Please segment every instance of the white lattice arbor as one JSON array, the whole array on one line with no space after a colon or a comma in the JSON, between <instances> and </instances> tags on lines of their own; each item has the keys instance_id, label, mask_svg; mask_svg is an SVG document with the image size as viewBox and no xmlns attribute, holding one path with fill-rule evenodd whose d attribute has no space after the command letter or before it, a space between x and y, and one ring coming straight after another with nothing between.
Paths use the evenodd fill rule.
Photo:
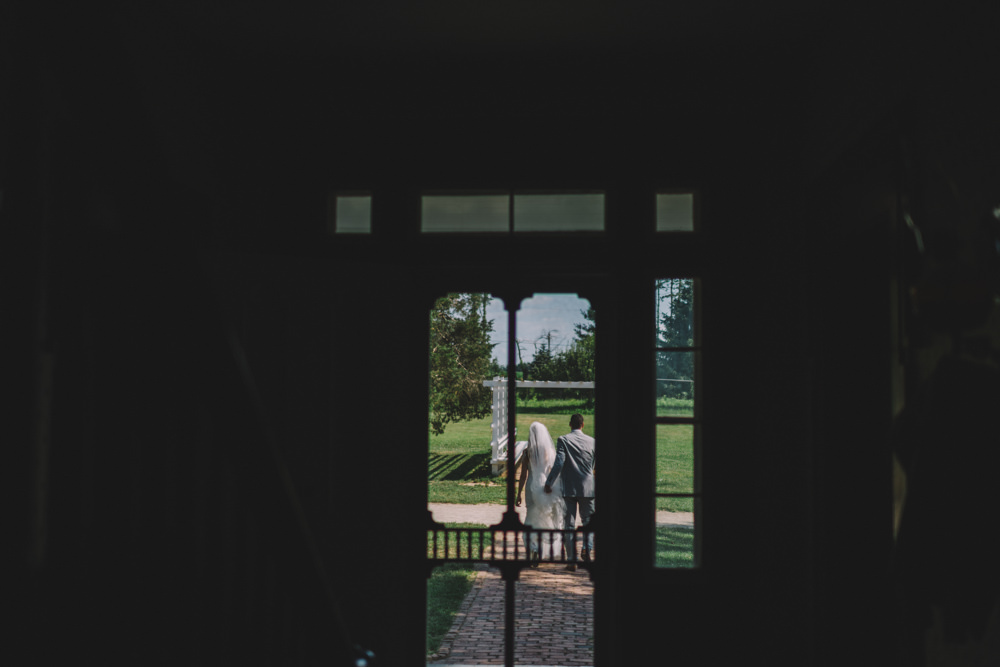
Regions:
<instances>
[{"instance_id":1,"label":"white lattice arbor","mask_svg":"<svg viewBox=\"0 0 1000 667\"><path fill-rule=\"evenodd\" d=\"M483 381L483 385L491 388L493 403L491 428L492 432L491 443L491 466L493 476L500 475L504 470L507 462L508 450L508 379L497 376L490 380ZM595 382L549 381L516 381L516 388L566 389L594 389ZM519 460L527 441L515 441L515 463Z\"/></svg>"}]
</instances>

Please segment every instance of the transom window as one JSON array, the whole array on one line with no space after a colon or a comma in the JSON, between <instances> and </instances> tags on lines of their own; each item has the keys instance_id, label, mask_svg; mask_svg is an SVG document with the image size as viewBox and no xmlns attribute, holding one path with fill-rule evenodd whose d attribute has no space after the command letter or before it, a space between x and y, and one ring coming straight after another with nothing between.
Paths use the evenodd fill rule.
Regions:
<instances>
[{"instance_id":1,"label":"transom window","mask_svg":"<svg viewBox=\"0 0 1000 667\"><path fill-rule=\"evenodd\" d=\"M674 192L661 192L656 195L656 232L692 232L696 230L696 198L695 193L686 191L678 191Z\"/></svg>"},{"instance_id":2,"label":"transom window","mask_svg":"<svg viewBox=\"0 0 1000 667\"><path fill-rule=\"evenodd\" d=\"M603 193L589 192L566 192L562 193L535 193L431 194L423 195L421 203L421 231L425 233L493 233L552 232L602 232L605 228L605 205Z\"/></svg>"},{"instance_id":3,"label":"transom window","mask_svg":"<svg viewBox=\"0 0 1000 667\"><path fill-rule=\"evenodd\" d=\"M499 234L545 232L603 232L605 228L605 196L599 192L559 192L537 193L503 191L499 192L463 192L426 194L421 197L420 232L431 234L473 234L488 233ZM332 235L367 235L372 233L372 195L367 192L333 192L327 199L327 232ZM659 233L695 232L697 228L698 202L695 192L687 191L657 192L655 230Z\"/></svg>"},{"instance_id":4,"label":"transom window","mask_svg":"<svg viewBox=\"0 0 1000 667\"><path fill-rule=\"evenodd\" d=\"M334 193L329 196L327 217L328 233L333 234L371 234L371 197L370 193L355 192L353 193Z\"/></svg>"}]
</instances>

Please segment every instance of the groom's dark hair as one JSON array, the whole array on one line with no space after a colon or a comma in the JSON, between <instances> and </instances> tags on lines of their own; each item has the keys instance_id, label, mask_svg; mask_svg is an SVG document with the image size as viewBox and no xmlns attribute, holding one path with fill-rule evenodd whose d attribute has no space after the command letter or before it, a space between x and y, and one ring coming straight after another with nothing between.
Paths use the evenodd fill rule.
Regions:
<instances>
[{"instance_id":1,"label":"groom's dark hair","mask_svg":"<svg viewBox=\"0 0 1000 667\"><path fill-rule=\"evenodd\" d=\"M578 414L573 414L570 419L570 425L571 429L578 429L582 427L584 423L583 415Z\"/></svg>"}]
</instances>

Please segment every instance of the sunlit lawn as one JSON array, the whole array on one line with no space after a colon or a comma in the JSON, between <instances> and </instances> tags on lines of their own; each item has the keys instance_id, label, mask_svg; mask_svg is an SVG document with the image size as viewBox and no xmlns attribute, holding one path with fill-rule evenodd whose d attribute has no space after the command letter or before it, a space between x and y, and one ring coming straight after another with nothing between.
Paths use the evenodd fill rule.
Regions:
<instances>
[{"instance_id":1,"label":"sunlit lawn","mask_svg":"<svg viewBox=\"0 0 1000 667\"><path fill-rule=\"evenodd\" d=\"M429 434L428 487L428 502L458 503L463 504L488 503L502 504L506 502L506 484L504 478L492 476L490 466L490 417L478 420L448 424L444 433L440 435ZM689 493L693 491L694 470L693 425L681 424L677 425L658 425L656 429L656 493ZM569 431L568 414L524 413L517 416L518 439L526 439L531 422L538 421L546 425L554 439ZM693 511L693 501L689 498L657 498L657 509L669 511ZM585 431L596 437L597 429L595 415L583 413L585 420ZM690 408L670 406L669 411L672 415L692 414Z\"/></svg>"},{"instance_id":2,"label":"sunlit lawn","mask_svg":"<svg viewBox=\"0 0 1000 667\"><path fill-rule=\"evenodd\" d=\"M479 420L448 424L443 435L429 434L428 487L428 502L466 504L487 503L506 504L506 482L504 477L492 477L490 462L491 419L489 417ZM569 432L569 414L541 414L519 413L517 417L517 439L527 440L531 422L536 421L543 423L549 430L554 442L561 435ZM594 415L581 412L584 416L586 433L596 436Z\"/></svg>"},{"instance_id":3,"label":"sunlit lawn","mask_svg":"<svg viewBox=\"0 0 1000 667\"><path fill-rule=\"evenodd\" d=\"M506 504L506 480L502 477L493 477L490 468L490 417L479 420L449 424L442 435L429 434L428 502L470 504L485 503ZM694 489L694 427L689 424L656 426L656 493L691 493ZM693 532L690 528L674 526L658 526L656 530L656 564L660 567L693 567ZM547 427L554 440L569 431L568 419L573 406L549 405L542 401L534 405L538 412L517 414L518 439L526 440L531 422L539 421ZM693 501L689 498L656 498L656 509L662 511L693 512ZM692 416L690 401L672 401L658 406L657 414L675 416ZM595 414L581 411L585 419L585 431L596 437ZM455 569L455 574L439 568L442 578L458 579L463 576L461 568Z\"/></svg>"},{"instance_id":4,"label":"sunlit lawn","mask_svg":"<svg viewBox=\"0 0 1000 667\"><path fill-rule=\"evenodd\" d=\"M676 526L661 526L656 527L655 563L657 567L674 568L688 568L694 566L694 529Z\"/></svg>"},{"instance_id":5,"label":"sunlit lawn","mask_svg":"<svg viewBox=\"0 0 1000 667\"><path fill-rule=\"evenodd\" d=\"M443 435L429 434L428 486L429 501L466 504L485 503L505 504L506 484L504 478L492 476L490 468L490 417L479 420L448 424ZM658 425L656 429L656 493L691 493L694 489L694 453L693 426L688 424ZM569 414L539 413L517 414L518 439L526 440L531 422L539 421L547 427L554 440L569 431ZM657 510L693 512L693 501L689 498L657 498ZM670 405L659 406L657 411L675 416L691 416L690 402L677 401ZM595 414L583 413L585 421L585 431L596 437L597 432Z\"/></svg>"},{"instance_id":6,"label":"sunlit lawn","mask_svg":"<svg viewBox=\"0 0 1000 667\"><path fill-rule=\"evenodd\" d=\"M505 504L506 481L492 476L490 462L491 455L490 442L491 434L490 417L479 420L448 424L442 435L429 434L428 485L428 502L469 504L484 503Z\"/></svg>"},{"instance_id":7,"label":"sunlit lawn","mask_svg":"<svg viewBox=\"0 0 1000 667\"><path fill-rule=\"evenodd\" d=\"M689 424L673 424L671 425L658 425L656 429L656 493L693 493L694 473L693 427ZM693 512L692 498L656 498L656 506L659 510Z\"/></svg>"}]
</instances>

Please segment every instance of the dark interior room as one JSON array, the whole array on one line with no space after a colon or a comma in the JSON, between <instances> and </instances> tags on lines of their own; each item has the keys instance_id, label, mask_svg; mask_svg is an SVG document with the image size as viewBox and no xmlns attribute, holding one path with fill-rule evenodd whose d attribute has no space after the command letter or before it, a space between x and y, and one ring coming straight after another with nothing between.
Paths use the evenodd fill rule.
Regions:
<instances>
[{"instance_id":1,"label":"dark interior room","mask_svg":"<svg viewBox=\"0 0 1000 667\"><path fill-rule=\"evenodd\" d=\"M425 665L429 308L447 292L490 292L513 309L532 293L567 292L586 298L596 310L596 403L601 422L600 561L593 566L594 665L963 667L1000 664L1000 554L993 547L998 499L995 416L1000 408L1000 134L995 93L1000 52L990 3L923 7L825 2L347 2L220 0L126 3L11 3L0 10L0 259L2 302L5 599L10 639L0 647L6 665ZM698 567L680 570L652 566L653 296L657 279L687 277L698 283ZM437 193L570 193L600 193L604 208L599 230L435 233L422 220L422 200ZM658 229L657 195L693 192L697 217L688 233ZM370 228L339 234L332 204L340 192L370 197Z\"/></svg>"}]
</instances>

